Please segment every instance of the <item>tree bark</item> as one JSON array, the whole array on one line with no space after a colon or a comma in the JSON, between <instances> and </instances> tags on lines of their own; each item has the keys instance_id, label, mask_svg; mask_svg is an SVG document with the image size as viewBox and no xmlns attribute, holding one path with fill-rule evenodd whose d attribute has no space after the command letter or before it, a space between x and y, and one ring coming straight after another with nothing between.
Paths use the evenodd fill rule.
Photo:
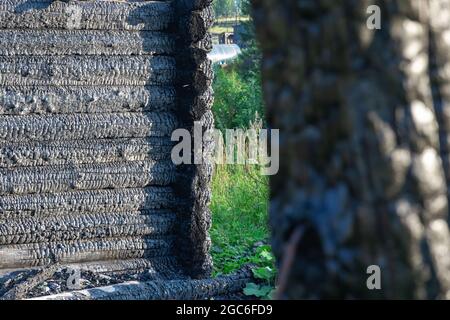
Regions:
<instances>
[{"instance_id":1,"label":"tree bark","mask_svg":"<svg viewBox=\"0 0 450 320\"><path fill-rule=\"evenodd\" d=\"M448 138L450 118L449 64L450 0L387 1L315 0L285 1L253 0L254 17L263 53L263 80L270 127L280 129L280 173L271 179L271 224L273 228L273 247L281 269L281 298L450 298L450 242L448 206ZM376 264L381 268L381 290L369 290L367 286L367 267ZM370 30L367 26L367 7L374 4L381 8L381 30Z\"/></svg>"}]
</instances>

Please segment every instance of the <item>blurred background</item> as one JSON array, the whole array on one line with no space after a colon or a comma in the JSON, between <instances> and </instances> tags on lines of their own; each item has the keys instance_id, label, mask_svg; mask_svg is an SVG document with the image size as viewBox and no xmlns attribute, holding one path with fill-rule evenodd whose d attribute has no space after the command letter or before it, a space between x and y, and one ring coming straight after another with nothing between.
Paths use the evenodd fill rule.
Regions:
<instances>
[{"instance_id":1,"label":"blurred background","mask_svg":"<svg viewBox=\"0 0 450 320\"><path fill-rule=\"evenodd\" d=\"M232 273L250 262L255 266L253 271L260 283L250 283L244 291L249 297L269 298L274 294L276 271L270 243L270 234L268 224L269 178L260 174L260 167L253 165L217 165L212 186L212 201L211 208L213 216L211 235L213 244L212 251L215 275ZM262 97L260 64L261 60L261 53L257 43L251 13L251 5L249 0L214 0L215 23L211 30L213 41L213 49L209 56L214 63L215 75L214 85L215 99L213 109L216 127L221 130L238 128L259 130L266 127L264 106Z\"/></svg>"}]
</instances>

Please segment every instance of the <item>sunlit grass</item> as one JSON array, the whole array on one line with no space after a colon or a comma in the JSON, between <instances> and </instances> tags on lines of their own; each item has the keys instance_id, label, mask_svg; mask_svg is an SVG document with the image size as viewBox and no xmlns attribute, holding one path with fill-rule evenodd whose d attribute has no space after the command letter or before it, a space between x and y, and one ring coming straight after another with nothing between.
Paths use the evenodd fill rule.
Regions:
<instances>
[{"instance_id":1,"label":"sunlit grass","mask_svg":"<svg viewBox=\"0 0 450 320\"><path fill-rule=\"evenodd\" d=\"M254 243L267 241L269 234L267 218L268 204L268 181L267 177L260 175L259 168L236 165L228 166L222 165L217 167L212 185L213 196L211 206L213 221L211 233L213 243L212 254L214 262L214 270L215 274L232 272L250 262L254 262Z\"/></svg>"}]
</instances>

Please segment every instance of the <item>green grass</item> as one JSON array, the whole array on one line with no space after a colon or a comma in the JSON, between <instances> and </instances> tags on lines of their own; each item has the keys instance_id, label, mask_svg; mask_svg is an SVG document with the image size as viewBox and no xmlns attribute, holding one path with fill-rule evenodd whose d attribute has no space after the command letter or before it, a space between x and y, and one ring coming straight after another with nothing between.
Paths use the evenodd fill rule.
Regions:
<instances>
[{"instance_id":1,"label":"green grass","mask_svg":"<svg viewBox=\"0 0 450 320\"><path fill-rule=\"evenodd\" d=\"M274 257L268 241L269 237L268 216L269 189L267 176L262 176L258 167L235 165L218 165L212 183L212 201L211 205L213 222L210 232L213 244L211 252L214 264L214 276L230 273L249 263L253 265L252 270L254 277L253 282L248 283L243 292L246 295L265 299L273 297L277 274ZM262 97L260 67L260 55L256 42L250 40L248 49L243 54L239 60L226 68L216 67L214 84L215 100L213 110L216 127L221 130L236 128L248 128L259 129L264 127L264 109ZM230 23L222 19L212 31L216 33L224 32ZM249 23L243 27L250 28ZM249 35L254 34L248 29Z\"/></svg>"},{"instance_id":2,"label":"green grass","mask_svg":"<svg viewBox=\"0 0 450 320\"><path fill-rule=\"evenodd\" d=\"M212 185L213 196L211 205L213 220L211 235L213 244L212 253L214 264L214 275L227 274L236 270L248 263L258 263L261 250L255 247L255 243L268 241L269 235L267 218L269 189L267 177L260 175L259 168L236 165L219 165L216 169Z\"/></svg>"}]
</instances>

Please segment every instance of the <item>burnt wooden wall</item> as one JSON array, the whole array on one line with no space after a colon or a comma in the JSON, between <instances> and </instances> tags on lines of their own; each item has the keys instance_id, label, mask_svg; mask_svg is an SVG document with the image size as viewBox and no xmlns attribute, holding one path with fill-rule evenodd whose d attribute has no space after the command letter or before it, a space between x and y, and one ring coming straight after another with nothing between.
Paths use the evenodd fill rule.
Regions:
<instances>
[{"instance_id":1,"label":"burnt wooden wall","mask_svg":"<svg viewBox=\"0 0 450 320\"><path fill-rule=\"evenodd\" d=\"M209 185L212 169L209 164L176 166L170 160L172 131L177 128L192 130L194 121L202 121L205 130L213 125L210 109L212 101L211 81L213 72L206 56L212 45L206 31L212 22L211 0L141 1L81 1L8 0L0 2L0 274L14 270L62 264L81 264L87 268L103 271L151 270L157 279L203 278L209 276L211 265L208 230L210 226L209 201Z\"/></svg>"}]
</instances>

